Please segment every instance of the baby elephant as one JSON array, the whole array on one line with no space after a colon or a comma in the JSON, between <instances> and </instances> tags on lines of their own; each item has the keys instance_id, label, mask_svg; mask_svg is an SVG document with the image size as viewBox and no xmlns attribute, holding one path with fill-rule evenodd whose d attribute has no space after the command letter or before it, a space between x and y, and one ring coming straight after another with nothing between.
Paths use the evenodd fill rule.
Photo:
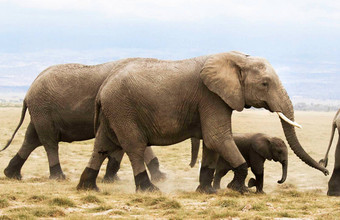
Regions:
<instances>
[{"instance_id":1,"label":"baby elephant","mask_svg":"<svg viewBox=\"0 0 340 220\"><path fill-rule=\"evenodd\" d=\"M282 164L282 178L277 183L283 183L286 179L287 174L288 158L288 152L287 147L282 139L276 137L272 137L261 133L249 134L234 134L233 137L236 144L244 158L254 174L257 179L251 178L248 183L248 187L256 186L256 193L263 193L263 186L264 164L265 160L273 160ZM216 168L213 185L214 189L220 189L220 184L221 178L227 174L232 168L228 162L221 157L219 157ZM195 147L196 149L195 142L198 147L199 146L194 139L192 143L193 151L191 152L196 152ZM233 183L234 185L234 179L228 184L228 188L232 188ZM196 157L193 157L190 165L194 165L197 154Z\"/></svg>"}]
</instances>

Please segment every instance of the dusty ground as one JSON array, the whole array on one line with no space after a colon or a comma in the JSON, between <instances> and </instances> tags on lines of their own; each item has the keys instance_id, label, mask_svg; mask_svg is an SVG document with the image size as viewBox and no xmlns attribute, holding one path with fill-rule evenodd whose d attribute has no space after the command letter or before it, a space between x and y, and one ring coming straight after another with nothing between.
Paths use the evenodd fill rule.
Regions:
<instances>
[{"instance_id":1,"label":"dusty ground","mask_svg":"<svg viewBox=\"0 0 340 220\"><path fill-rule=\"evenodd\" d=\"M29 118L27 114L25 122L12 144L6 151L0 153L0 219L33 219L38 218L97 219L116 218L164 219L231 218L239 219L284 218L330 219L340 219L340 199L326 196L328 178L320 172L307 166L290 151L288 177L286 182L279 186L276 182L281 178L281 165L268 160L265 165L265 177L264 190L267 195L259 195L252 193L241 195L226 189L222 190L216 195L205 195L194 192L198 184L198 165L191 169L188 165L190 161L190 141L185 141L178 144L166 147L153 147L160 161L162 170L167 173L168 178L165 182L155 184L161 189L162 193L135 193L134 181L128 158L124 157L119 175L122 180L114 184L107 184L101 183L106 162L103 166L97 182L101 192L78 192L75 188L78 182L80 175L87 163L93 147L93 140L82 142L60 144L60 155L62 168L67 176L67 180L59 182L48 179L49 173L47 158L42 147L35 150L22 169L23 181L8 180L2 172L21 145ZM301 143L309 154L317 160L323 158L329 139L331 127L331 122L335 112L326 113L316 112L296 112L296 121L302 125L304 129L296 131ZM284 138L283 132L278 117L266 111L247 110L240 113L235 113L233 117L233 132L262 132ZM1 133L0 144L4 145L11 135L19 120L21 108L0 108L0 128ZM334 144L330 153L329 170L332 171L334 163ZM229 173L222 181L222 189L229 182L233 175ZM248 178L253 175L249 172Z\"/></svg>"}]
</instances>

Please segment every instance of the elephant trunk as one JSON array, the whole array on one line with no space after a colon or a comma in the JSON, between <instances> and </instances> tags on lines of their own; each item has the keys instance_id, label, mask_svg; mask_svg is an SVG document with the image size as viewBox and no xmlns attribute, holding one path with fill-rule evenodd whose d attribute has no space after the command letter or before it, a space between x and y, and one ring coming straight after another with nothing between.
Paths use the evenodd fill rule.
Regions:
<instances>
[{"instance_id":1,"label":"elephant trunk","mask_svg":"<svg viewBox=\"0 0 340 220\"><path fill-rule=\"evenodd\" d=\"M281 162L282 166L282 176L281 180L278 181L279 185L280 184L284 183L287 177L287 174L288 162L289 161L285 160Z\"/></svg>"},{"instance_id":2,"label":"elephant trunk","mask_svg":"<svg viewBox=\"0 0 340 220\"><path fill-rule=\"evenodd\" d=\"M300 144L296 135L294 126L291 125L287 123L287 122L280 118L283 130L286 138L291 148L296 155L304 162L308 165L323 172L326 175L328 175L328 170L317 162L308 154L305 151ZM294 122L294 115L293 106L285 90L283 88L283 96L285 100L283 101L284 105L282 109L282 113L289 119Z\"/></svg>"}]
</instances>

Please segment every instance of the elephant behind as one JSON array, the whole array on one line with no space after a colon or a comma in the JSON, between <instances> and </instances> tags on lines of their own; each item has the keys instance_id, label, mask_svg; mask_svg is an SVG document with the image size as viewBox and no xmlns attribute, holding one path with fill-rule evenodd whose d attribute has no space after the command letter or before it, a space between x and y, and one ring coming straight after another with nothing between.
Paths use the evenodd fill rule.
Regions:
<instances>
[{"instance_id":1,"label":"elephant behind","mask_svg":"<svg viewBox=\"0 0 340 220\"><path fill-rule=\"evenodd\" d=\"M261 133L249 133L245 134L233 134L233 137L236 144L242 155L245 159L248 165L251 169L256 178L257 179L252 178L249 180L248 187L256 186L256 193L263 193L264 164L265 160L273 160L282 164L282 176L278 183L283 183L286 179L287 175L288 159L288 150L286 145L282 139L276 137L272 137ZM217 162L216 169L213 182L213 187L216 189L220 189L221 178L226 175L229 171L233 169L228 162L221 157L219 157ZM197 159L199 146L199 140L192 140L192 151L193 153L191 161L190 166L193 167ZM234 180L227 185L230 189L234 183Z\"/></svg>"},{"instance_id":2,"label":"elephant behind","mask_svg":"<svg viewBox=\"0 0 340 220\"><path fill-rule=\"evenodd\" d=\"M222 156L235 169L235 190L242 192L246 189L245 182L248 168L245 160L239 151L232 137L231 118L233 110L241 111L246 107L264 108L272 112L278 113L287 141L294 152L302 161L327 175L328 171L305 152L298 140L293 126L298 126L294 121L294 110L290 99L273 68L267 60L234 51L189 59L176 61L160 60L147 58L143 59L133 60L117 68L114 74L108 77L102 85L97 95L95 120L97 132L93 152L88 165L83 171L77 189L87 189L96 188L96 178L104 158L99 152L108 150L103 143L109 142L117 148L123 148L130 160L133 170L137 190L148 191L158 190L156 186L151 183L145 168L143 157L146 147L152 145L167 145L174 144L192 137L204 140L202 166L200 172L200 183L197 190L209 193L215 192L211 185L218 155Z\"/></svg>"},{"instance_id":3,"label":"elephant behind","mask_svg":"<svg viewBox=\"0 0 340 220\"><path fill-rule=\"evenodd\" d=\"M43 145L47 153L50 171L50 178L61 179L65 178L59 162L58 145L59 141L69 142L87 140L95 137L94 130L94 105L96 95L101 85L114 69L126 62L132 61L130 59L115 61L97 65L67 64L56 65L48 68L38 75L30 87L24 99L22 113L20 122L14 133L3 150L8 147L22 123L27 109L31 115L31 120L28 126L22 146L14 158L12 158L4 172L6 176L10 178L21 179L21 168L33 150L37 147ZM152 171L151 173L156 181L165 177L163 173L159 171L159 164L157 159L150 148L146 152L145 161ZM110 181L116 177L111 174L120 167L118 161L123 155L120 148L111 155L106 155L109 159L107 172L104 179Z\"/></svg>"},{"instance_id":4,"label":"elephant behind","mask_svg":"<svg viewBox=\"0 0 340 220\"><path fill-rule=\"evenodd\" d=\"M332 124L332 130L328 148L324 159L319 162L323 165L327 167L328 159L328 154L331 147L334 136L336 130L337 128L339 136L338 140L335 153L335 162L333 172L331 177L328 183L328 190L327 195L332 196L340 196L340 109L339 109L334 118Z\"/></svg>"}]
</instances>

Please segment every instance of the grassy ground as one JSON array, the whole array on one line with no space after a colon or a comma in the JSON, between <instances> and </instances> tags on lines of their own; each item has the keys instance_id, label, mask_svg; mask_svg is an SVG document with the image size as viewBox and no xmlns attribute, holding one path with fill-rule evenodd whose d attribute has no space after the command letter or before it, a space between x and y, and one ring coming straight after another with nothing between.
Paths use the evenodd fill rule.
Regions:
<instances>
[{"instance_id":1,"label":"grassy ground","mask_svg":"<svg viewBox=\"0 0 340 220\"><path fill-rule=\"evenodd\" d=\"M122 181L112 184L101 183L106 163L103 164L97 183L101 190L100 192L77 191L75 188L78 182L80 175L87 163L93 147L93 140L69 144L64 142L60 144L61 165L67 177L66 181L54 181L48 179L49 173L47 158L44 151L41 147L34 151L22 169L23 181L8 180L2 172L21 145L29 118L27 115L24 125L19 131L11 146L5 151L0 153L0 219L37 219L55 218L78 219L134 218L145 219L199 219L203 218L218 219L257 219L290 218L323 219L340 219L340 199L326 196L328 177L324 176L321 172L309 167L302 162L290 150L289 161L289 168L287 181L280 186L276 183L281 177L281 165L268 160L265 165L265 176L264 191L268 194L262 195L251 193L244 195L225 189L219 191L217 195L203 195L195 192L198 182L198 165L191 169L188 165L190 161L190 142L186 141L169 147L153 147L161 163L161 169L167 173L168 179L164 182L155 184L161 189L162 193L135 193L134 181L128 158L124 157L119 175ZM323 157L328 143L331 127L331 121L335 113L305 112L296 112L296 121L303 126L303 130L297 130L298 137L306 150L314 158L318 160ZM266 111L258 111L251 110L240 113L235 113L233 117L234 132L262 132L284 138L280 123L277 116ZM0 108L0 125L1 133L0 144L4 145L11 135L19 120L21 108ZM329 169L331 173L334 164L334 143L329 163ZM229 173L222 181L222 189L231 179L233 174ZM254 176L249 172L248 178Z\"/></svg>"}]
</instances>

